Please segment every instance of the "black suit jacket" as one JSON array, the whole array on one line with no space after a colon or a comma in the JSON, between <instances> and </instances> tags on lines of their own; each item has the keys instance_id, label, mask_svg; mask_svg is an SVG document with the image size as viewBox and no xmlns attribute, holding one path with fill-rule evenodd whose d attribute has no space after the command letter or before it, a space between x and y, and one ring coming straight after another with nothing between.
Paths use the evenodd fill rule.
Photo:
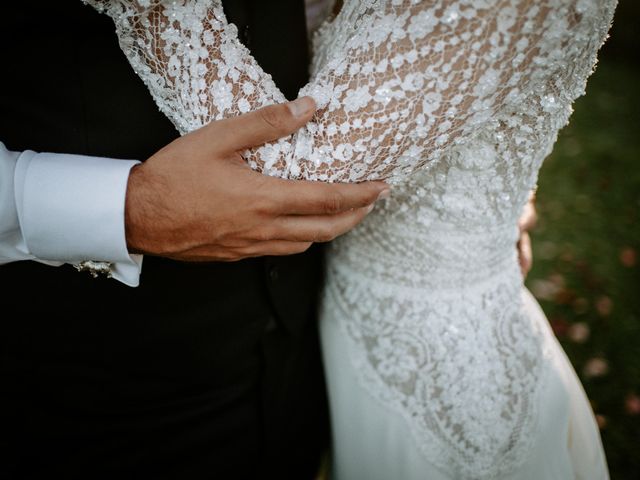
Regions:
<instances>
[{"instance_id":1,"label":"black suit jacket","mask_svg":"<svg viewBox=\"0 0 640 480\"><path fill-rule=\"evenodd\" d=\"M316 297L321 280L321 252L316 248L302 255L283 258L261 258L236 263L190 264L149 257L145 258L140 288L129 288L113 280L91 278L66 266L55 268L31 262L18 262L0 267L3 293L0 327L1 418L0 433L0 478L119 478L312 478L326 440L326 406L316 330ZM174 128L160 112L120 51L111 20L76 0L58 1L28 0L3 5L0 45L4 82L0 96L0 138L8 148L126 158L145 159L178 136ZM254 55L291 99L307 78L307 50L303 2L296 0L271 1L226 1L225 9Z\"/></svg>"}]
</instances>

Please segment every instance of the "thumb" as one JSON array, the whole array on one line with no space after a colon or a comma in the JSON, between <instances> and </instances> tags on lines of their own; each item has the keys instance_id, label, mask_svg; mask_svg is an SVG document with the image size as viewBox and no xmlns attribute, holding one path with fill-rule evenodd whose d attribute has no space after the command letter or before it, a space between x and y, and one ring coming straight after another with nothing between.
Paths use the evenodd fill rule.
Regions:
<instances>
[{"instance_id":1,"label":"thumb","mask_svg":"<svg viewBox=\"0 0 640 480\"><path fill-rule=\"evenodd\" d=\"M302 97L289 103L272 105L235 117L226 119L221 122L214 122L216 130L216 136L222 149L230 153L261 145L289 135L295 132L307 123L311 118L316 109L316 105L312 97Z\"/></svg>"}]
</instances>

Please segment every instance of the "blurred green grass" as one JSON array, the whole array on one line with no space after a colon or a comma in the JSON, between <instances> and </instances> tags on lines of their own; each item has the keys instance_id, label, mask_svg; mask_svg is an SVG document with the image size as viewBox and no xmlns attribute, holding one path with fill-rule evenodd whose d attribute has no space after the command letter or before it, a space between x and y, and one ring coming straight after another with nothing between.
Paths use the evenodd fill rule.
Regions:
<instances>
[{"instance_id":1,"label":"blurred green grass","mask_svg":"<svg viewBox=\"0 0 640 480\"><path fill-rule=\"evenodd\" d=\"M540 174L537 201L539 224L533 232L534 266L526 282L539 301L582 381L597 416L613 480L640 479L640 161L640 68L632 62L602 55L603 59L588 83L587 94L576 102L571 122L561 133L553 153L546 161Z\"/></svg>"}]
</instances>

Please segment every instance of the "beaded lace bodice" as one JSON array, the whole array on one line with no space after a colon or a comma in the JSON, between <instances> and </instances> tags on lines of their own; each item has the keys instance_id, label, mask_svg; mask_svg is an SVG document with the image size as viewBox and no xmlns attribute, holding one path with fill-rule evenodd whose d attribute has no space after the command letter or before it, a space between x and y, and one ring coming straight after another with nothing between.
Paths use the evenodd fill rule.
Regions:
<instances>
[{"instance_id":1,"label":"beaded lace bodice","mask_svg":"<svg viewBox=\"0 0 640 480\"><path fill-rule=\"evenodd\" d=\"M517 218L559 131L569 118L573 101L582 93L612 19L616 0L346 0L339 14L316 34L311 81L300 93L314 96L320 108L311 123L294 135L244 153L251 167L270 175L325 181L387 180L395 185L392 198L375 210L359 227L331 244L324 307L340 320L365 387L380 401L404 415L427 458L457 478L491 478L504 474L523 461L537 424L537 396L544 382L545 344L539 328L524 312L519 299L522 286L515 250ZM113 17L123 51L148 87L157 104L183 134L210 122L286 99L238 40L235 27L227 23L219 0L91 0L87 2Z\"/></svg>"}]
</instances>

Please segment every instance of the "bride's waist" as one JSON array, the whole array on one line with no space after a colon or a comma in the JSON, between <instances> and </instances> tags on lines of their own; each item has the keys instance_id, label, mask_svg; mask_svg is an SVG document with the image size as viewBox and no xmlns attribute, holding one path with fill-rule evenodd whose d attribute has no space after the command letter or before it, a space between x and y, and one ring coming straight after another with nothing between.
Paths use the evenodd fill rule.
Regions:
<instances>
[{"instance_id":1,"label":"bride's waist","mask_svg":"<svg viewBox=\"0 0 640 480\"><path fill-rule=\"evenodd\" d=\"M374 229L357 229L333 242L329 251L328 270L330 276L352 277L368 284L376 284L391 288L395 286L423 291L427 288L439 290L469 288L477 288L488 282L496 282L501 277L508 283L512 284L521 282L516 246L518 228L509 226L483 230L478 232L437 229L425 230L408 226L401 231L393 231Z\"/></svg>"}]
</instances>

